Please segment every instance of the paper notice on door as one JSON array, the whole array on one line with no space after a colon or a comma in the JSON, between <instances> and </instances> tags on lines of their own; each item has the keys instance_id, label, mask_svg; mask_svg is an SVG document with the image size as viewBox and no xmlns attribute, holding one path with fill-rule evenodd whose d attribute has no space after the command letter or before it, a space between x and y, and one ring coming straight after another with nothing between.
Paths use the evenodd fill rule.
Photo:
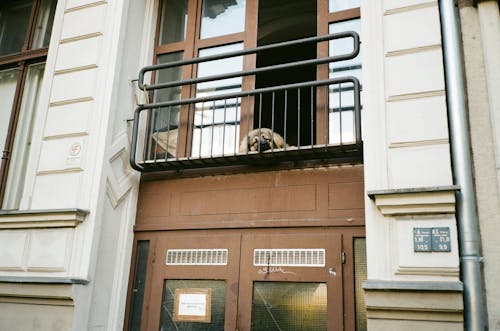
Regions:
<instances>
[{"instance_id":1,"label":"paper notice on door","mask_svg":"<svg viewBox=\"0 0 500 331\"><path fill-rule=\"evenodd\" d=\"M183 289L176 289L175 294L174 319L175 321L196 322L201 322L210 323L211 309L210 305L211 301L211 289L209 288L201 289L185 288Z\"/></svg>"}]
</instances>

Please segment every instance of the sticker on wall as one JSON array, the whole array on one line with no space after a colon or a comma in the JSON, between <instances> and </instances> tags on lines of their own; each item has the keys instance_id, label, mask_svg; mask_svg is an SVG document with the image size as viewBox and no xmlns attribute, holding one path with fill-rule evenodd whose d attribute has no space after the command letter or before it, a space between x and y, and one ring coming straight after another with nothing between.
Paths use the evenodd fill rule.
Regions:
<instances>
[{"instance_id":1,"label":"sticker on wall","mask_svg":"<svg viewBox=\"0 0 500 331\"><path fill-rule=\"evenodd\" d=\"M83 142L81 141L75 141L70 144L70 145L68 149L68 153L66 159L66 164L70 166L76 166L80 165L81 157L83 146Z\"/></svg>"}]
</instances>

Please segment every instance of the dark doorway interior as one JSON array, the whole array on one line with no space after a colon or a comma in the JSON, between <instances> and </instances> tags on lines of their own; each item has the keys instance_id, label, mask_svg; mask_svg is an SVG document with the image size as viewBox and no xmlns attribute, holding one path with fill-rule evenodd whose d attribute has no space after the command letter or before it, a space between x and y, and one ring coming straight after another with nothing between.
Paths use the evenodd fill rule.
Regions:
<instances>
[{"instance_id":1,"label":"dark doorway interior","mask_svg":"<svg viewBox=\"0 0 500 331\"><path fill-rule=\"evenodd\" d=\"M315 92L308 89L301 89L299 98L298 90L289 90L286 95L286 115L285 111L285 92L275 93L274 100L274 116L272 116L272 95L264 95L261 100L257 97L255 101L254 116L254 127L268 127L286 137L287 144L297 146L314 144L316 112ZM317 9L316 0L267 0L259 2L258 31L258 46L313 36L317 35ZM297 46L291 46L284 49L266 51L257 56L257 67L264 67L272 65L316 58L316 43L310 43ZM259 74L256 78L256 88L282 85L316 80L316 69L314 65Z\"/></svg>"}]
</instances>

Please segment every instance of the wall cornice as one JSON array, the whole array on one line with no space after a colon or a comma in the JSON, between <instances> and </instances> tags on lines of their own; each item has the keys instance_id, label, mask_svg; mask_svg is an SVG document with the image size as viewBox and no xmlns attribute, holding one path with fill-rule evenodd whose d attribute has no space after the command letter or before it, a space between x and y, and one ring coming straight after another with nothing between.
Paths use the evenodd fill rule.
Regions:
<instances>
[{"instance_id":1,"label":"wall cornice","mask_svg":"<svg viewBox=\"0 0 500 331\"><path fill-rule=\"evenodd\" d=\"M37 210L0 210L0 229L16 229L39 228L50 228L75 227L80 223L84 221L89 212L86 210L75 208L73 209L59 209Z\"/></svg>"},{"instance_id":2,"label":"wall cornice","mask_svg":"<svg viewBox=\"0 0 500 331\"><path fill-rule=\"evenodd\" d=\"M418 188L400 189L378 190L368 191L367 194L384 216L409 216L418 215L441 214L455 214L455 191L459 190L459 186L443 186L441 187L428 187Z\"/></svg>"}]
</instances>

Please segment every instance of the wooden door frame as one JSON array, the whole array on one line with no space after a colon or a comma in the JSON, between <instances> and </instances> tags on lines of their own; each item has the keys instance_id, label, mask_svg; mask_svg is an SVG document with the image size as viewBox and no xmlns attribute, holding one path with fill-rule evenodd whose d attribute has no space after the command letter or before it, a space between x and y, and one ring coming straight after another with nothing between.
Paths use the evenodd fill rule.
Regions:
<instances>
[{"instance_id":1,"label":"wooden door frame","mask_svg":"<svg viewBox=\"0 0 500 331\"><path fill-rule=\"evenodd\" d=\"M330 242L334 237L340 238L340 245L334 246L338 254L327 254L327 260L323 272L315 268L298 268L302 270L307 269L309 279L319 281L326 278L311 276L311 273L326 272L333 264L340 281L336 283L328 283L328 294L329 314L333 314L345 330L355 330L355 300L354 255L353 248L354 238L364 238L365 234L364 227L350 227L346 228L332 227L310 227L306 228L235 229L229 230L202 230L140 232L135 234L132 261L137 261L137 242L146 240L150 242L142 311L141 316L141 330L158 329L160 321L160 309L165 279L215 279L229 279L226 289L226 328L230 330L246 330L246 325L251 317L252 284L255 277L246 271L259 269L253 266L251 256L254 246L247 238L252 237L268 238L264 241L284 235L295 236L301 235L310 238L317 238L321 236ZM233 254L230 253L228 267L211 267L213 273L209 275L205 269L200 273L194 273L183 266L175 268L166 268L166 252L172 238L181 238L186 236L207 238L214 237L236 238L241 236L241 245L232 245ZM133 262L130 271L124 330L130 330L132 297L135 276L137 271ZM331 307L331 298L340 294L341 305L337 307ZM285 279L271 275L267 280L295 281L292 277ZM188 245L183 247L195 249L207 245L206 240L200 241L201 245L194 247ZM229 282L238 288L235 299L230 297L234 293ZM236 263L238 267L234 269L231 275L227 275L227 270ZM243 268L243 260L248 260L247 267ZM343 262L341 252L345 253L346 258ZM306 245L292 245L299 249ZM239 314L246 309L246 317ZM337 327L328 326L332 330L337 330ZM226 245L226 240L218 246ZM305 279L295 279L300 282Z\"/></svg>"},{"instance_id":2,"label":"wooden door frame","mask_svg":"<svg viewBox=\"0 0 500 331\"><path fill-rule=\"evenodd\" d=\"M251 330L253 286L254 281L297 282L315 282L327 284L327 304L328 330L343 330L343 268L341 259L342 245L342 234L331 230L307 229L297 231L287 229L279 232L271 230L267 233L263 232L256 234L244 234L242 238L241 261L248 261L247 265L240 261L240 282L238 320L238 330ZM324 267L286 267L287 273L271 273L263 274L259 272L262 267L252 265L254 249L262 249L271 248L289 248L298 249L321 248L326 249L326 262ZM330 268L336 275L329 273Z\"/></svg>"}]
</instances>

